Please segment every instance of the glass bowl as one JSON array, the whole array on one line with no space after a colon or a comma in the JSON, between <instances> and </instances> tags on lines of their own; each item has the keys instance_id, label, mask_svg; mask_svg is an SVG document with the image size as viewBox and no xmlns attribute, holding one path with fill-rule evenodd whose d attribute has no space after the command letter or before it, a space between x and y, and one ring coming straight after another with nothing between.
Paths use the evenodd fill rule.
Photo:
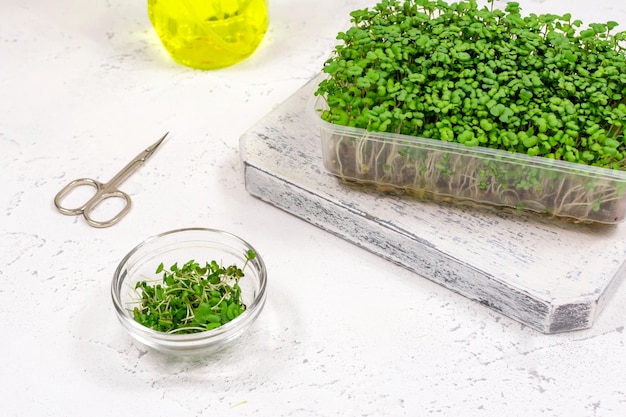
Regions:
<instances>
[{"instance_id":1,"label":"glass bowl","mask_svg":"<svg viewBox=\"0 0 626 417\"><path fill-rule=\"evenodd\" d=\"M148 347L166 353L180 355L211 354L227 346L238 337L254 322L264 307L266 296L267 275L264 263L259 253L250 245L239 237L224 231L205 228L188 228L170 231L150 237L130 251L122 260L115 271L111 287L111 294L117 316L123 326L135 340ZM248 262L243 270L244 275L239 281L242 293L242 301L247 307L239 316L215 329L186 334L165 333L148 328L133 319L133 309L137 304L138 294L134 287L138 281L158 280L162 275L154 273L161 262L168 268L175 263L182 265L192 259L200 264L215 261L225 267L233 264L243 269L248 251L253 250L257 256Z\"/></svg>"}]
</instances>

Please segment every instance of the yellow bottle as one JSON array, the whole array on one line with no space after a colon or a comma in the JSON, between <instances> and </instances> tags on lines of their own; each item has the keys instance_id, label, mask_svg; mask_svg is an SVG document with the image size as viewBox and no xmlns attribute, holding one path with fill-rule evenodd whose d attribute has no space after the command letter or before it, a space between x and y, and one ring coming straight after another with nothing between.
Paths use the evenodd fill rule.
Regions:
<instances>
[{"instance_id":1,"label":"yellow bottle","mask_svg":"<svg viewBox=\"0 0 626 417\"><path fill-rule=\"evenodd\" d=\"M154 28L166 50L176 62L196 69L216 69L232 65L248 57L257 49L267 30L269 22L268 15L267 0L148 0L148 14Z\"/></svg>"}]
</instances>

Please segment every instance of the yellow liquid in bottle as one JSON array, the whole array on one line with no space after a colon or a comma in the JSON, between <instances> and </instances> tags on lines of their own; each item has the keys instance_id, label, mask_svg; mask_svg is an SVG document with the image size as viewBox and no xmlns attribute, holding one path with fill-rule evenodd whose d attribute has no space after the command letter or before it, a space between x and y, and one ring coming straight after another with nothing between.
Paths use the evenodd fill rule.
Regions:
<instances>
[{"instance_id":1,"label":"yellow liquid in bottle","mask_svg":"<svg viewBox=\"0 0 626 417\"><path fill-rule=\"evenodd\" d=\"M266 0L148 0L148 14L155 29L165 48L175 61L187 66L199 69L216 69L232 65L248 57L257 49L267 30L269 24Z\"/></svg>"}]
</instances>

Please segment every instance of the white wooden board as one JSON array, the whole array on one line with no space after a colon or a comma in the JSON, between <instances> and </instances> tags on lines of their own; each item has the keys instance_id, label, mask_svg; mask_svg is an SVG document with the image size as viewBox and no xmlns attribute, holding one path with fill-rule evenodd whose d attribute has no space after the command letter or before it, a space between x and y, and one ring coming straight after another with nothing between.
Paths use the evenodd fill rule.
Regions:
<instances>
[{"instance_id":1,"label":"white wooden board","mask_svg":"<svg viewBox=\"0 0 626 417\"><path fill-rule=\"evenodd\" d=\"M615 226L593 226L568 223L531 214L417 200L411 197L385 194L343 182L326 172L322 164L320 138L307 107L314 85L311 81L240 137L241 155L244 164L246 189L252 195L406 268L541 332L556 333L590 327L624 275L626 268L626 224Z\"/></svg>"}]
</instances>

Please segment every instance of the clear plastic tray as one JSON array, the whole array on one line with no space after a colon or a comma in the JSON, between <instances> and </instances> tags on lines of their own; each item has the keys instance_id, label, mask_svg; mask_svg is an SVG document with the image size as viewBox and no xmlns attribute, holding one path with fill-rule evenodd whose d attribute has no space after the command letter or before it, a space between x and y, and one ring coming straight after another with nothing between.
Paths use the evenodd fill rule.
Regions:
<instances>
[{"instance_id":1,"label":"clear plastic tray","mask_svg":"<svg viewBox=\"0 0 626 417\"><path fill-rule=\"evenodd\" d=\"M479 147L469 147L461 144L404 135L376 132L332 124L321 119L319 110L328 108L323 97L313 96L310 101L310 110L320 129L323 161L325 169L342 179L371 185L382 191L404 192L423 199L468 201L480 205L498 206L533 211L578 222L613 224L622 222L626 214L626 172Z\"/></svg>"}]
</instances>

